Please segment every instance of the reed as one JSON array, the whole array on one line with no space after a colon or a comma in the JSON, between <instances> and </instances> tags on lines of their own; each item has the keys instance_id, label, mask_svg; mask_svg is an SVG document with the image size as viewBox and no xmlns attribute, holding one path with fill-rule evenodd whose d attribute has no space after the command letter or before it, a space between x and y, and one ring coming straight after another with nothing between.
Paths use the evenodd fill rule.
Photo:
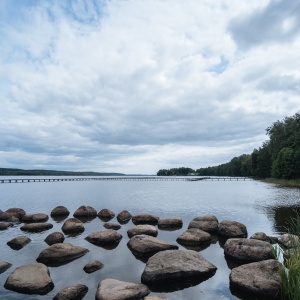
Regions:
<instances>
[{"instance_id":1,"label":"reed","mask_svg":"<svg viewBox=\"0 0 300 300\"><path fill-rule=\"evenodd\" d=\"M265 182L277 184L284 187L300 187L300 179L289 179L291 180L283 179L271 178L267 178L263 180L265 181Z\"/></svg>"}]
</instances>

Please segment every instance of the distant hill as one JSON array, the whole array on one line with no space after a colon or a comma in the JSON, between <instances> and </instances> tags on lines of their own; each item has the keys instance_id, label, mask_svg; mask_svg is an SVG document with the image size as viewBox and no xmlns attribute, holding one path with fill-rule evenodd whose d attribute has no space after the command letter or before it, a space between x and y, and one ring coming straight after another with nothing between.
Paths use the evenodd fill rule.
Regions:
<instances>
[{"instance_id":1,"label":"distant hill","mask_svg":"<svg viewBox=\"0 0 300 300\"><path fill-rule=\"evenodd\" d=\"M28 170L18 169L4 168L0 168L0 176L123 176L126 174L118 173L112 173L88 172L90 171L82 172L67 171L47 170Z\"/></svg>"}]
</instances>

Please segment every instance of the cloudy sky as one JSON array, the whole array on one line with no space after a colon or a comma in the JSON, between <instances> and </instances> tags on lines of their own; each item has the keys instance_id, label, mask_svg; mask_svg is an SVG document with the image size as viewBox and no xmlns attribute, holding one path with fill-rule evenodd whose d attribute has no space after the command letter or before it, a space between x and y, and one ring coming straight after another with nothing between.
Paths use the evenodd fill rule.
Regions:
<instances>
[{"instance_id":1,"label":"cloudy sky","mask_svg":"<svg viewBox=\"0 0 300 300\"><path fill-rule=\"evenodd\" d=\"M300 110L300 0L253 0L249 1L231 0L105 0L0 0L0 167L12 168L70 170L155 174L159 169L185 166L195 168L224 163L244 153L250 153L267 139L265 129L273 123Z\"/></svg>"}]
</instances>

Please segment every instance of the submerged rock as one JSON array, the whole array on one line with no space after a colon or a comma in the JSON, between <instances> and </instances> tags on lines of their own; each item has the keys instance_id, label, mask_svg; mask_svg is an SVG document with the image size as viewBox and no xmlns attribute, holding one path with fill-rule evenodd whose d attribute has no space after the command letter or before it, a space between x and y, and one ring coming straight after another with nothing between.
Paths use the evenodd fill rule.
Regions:
<instances>
[{"instance_id":1,"label":"submerged rock","mask_svg":"<svg viewBox=\"0 0 300 300\"><path fill-rule=\"evenodd\" d=\"M50 217L54 217L67 216L70 214L69 210L64 206L58 206L56 207L52 210L50 215L52 216Z\"/></svg>"},{"instance_id":2,"label":"submerged rock","mask_svg":"<svg viewBox=\"0 0 300 300\"><path fill-rule=\"evenodd\" d=\"M176 241L181 244L188 245L198 245L209 244L211 241L211 235L208 233L204 231L197 228L190 228L184 232L178 237Z\"/></svg>"},{"instance_id":3,"label":"submerged rock","mask_svg":"<svg viewBox=\"0 0 300 300\"><path fill-rule=\"evenodd\" d=\"M95 245L101 246L104 245L118 244L122 238L122 235L116 231L111 229L107 229L109 230L103 230L94 232L88 235L85 239L89 242Z\"/></svg>"},{"instance_id":4,"label":"submerged rock","mask_svg":"<svg viewBox=\"0 0 300 300\"><path fill-rule=\"evenodd\" d=\"M54 285L50 276L50 271L49 273L48 267L43 264L39 263L33 263L35 264L25 265L17 268L11 273L6 281L4 286L5 288L19 293L28 294L38 294L42 295L46 294L53 289Z\"/></svg>"},{"instance_id":5,"label":"submerged rock","mask_svg":"<svg viewBox=\"0 0 300 300\"><path fill-rule=\"evenodd\" d=\"M13 226L11 223L7 222L0 222L0 231L3 230L9 229L8 228Z\"/></svg>"},{"instance_id":6,"label":"submerged rock","mask_svg":"<svg viewBox=\"0 0 300 300\"><path fill-rule=\"evenodd\" d=\"M4 272L12 266L12 264L4 261L0 261L0 274Z\"/></svg>"},{"instance_id":7,"label":"submerged rock","mask_svg":"<svg viewBox=\"0 0 300 300\"><path fill-rule=\"evenodd\" d=\"M33 232L40 232L48 230L52 228L53 226L53 224L47 223L31 223L29 224L23 225L20 229L24 231Z\"/></svg>"},{"instance_id":8,"label":"submerged rock","mask_svg":"<svg viewBox=\"0 0 300 300\"><path fill-rule=\"evenodd\" d=\"M76 218L87 217L95 217L97 216L97 212L93 207L89 206L81 206L74 212L73 216Z\"/></svg>"},{"instance_id":9,"label":"submerged rock","mask_svg":"<svg viewBox=\"0 0 300 300\"><path fill-rule=\"evenodd\" d=\"M7 242L7 245L11 248L15 250L19 250L21 249L29 243L31 242L31 239L25 236L19 236Z\"/></svg>"},{"instance_id":10,"label":"submerged rock","mask_svg":"<svg viewBox=\"0 0 300 300\"><path fill-rule=\"evenodd\" d=\"M14 216L20 220L22 219L22 218L26 213L23 209L19 208L11 208L7 210L6 209L6 213L7 213Z\"/></svg>"},{"instance_id":11,"label":"submerged rock","mask_svg":"<svg viewBox=\"0 0 300 300\"><path fill-rule=\"evenodd\" d=\"M227 238L246 238L247 236L248 235L246 226L244 224L234 221L228 220L224 220L219 223L219 228L218 233L224 237Z\"/></svg>"},{"instance_id":12,"label":"submerged rock","mask_svg":"<svg viewBox=\"0 0 300 300\"><path fill-rule=\"evenodd\" d=\"M101 209L103 210L99 211L98 216L100 219L105 220L109 220L115 217L115 213L112 211L108 209Z\"/></svg>"},{"instance_id":13,"label":"submerged rock","mask_svg":"<svg viewBox=\"0 0 300 300\"><path fill-rule=\"evenodd\" d=\"M49 218L47 214L43 213L37 213L35 214L27 214L23 216L22 221L22 222L27 223L40 223L48 221Z\"/></svg>"},{"instance_id":14,"label":"submerged rock","mask_svg":"<svg viewBox=\"0 0 300 300\"><path fill-rule=\"evenodd\" d=\"M45 240L44 241L50 246L57 243L63 243L64 239L65 239L64 235L60 232L54 232L50 234L45 238Z\"/></svg>"},{"instance_id":15,"label":"submerged rock","mask_svg":"<svg viewBox=\"0 0 300 300\"><path fill-rule=\"evenodd\" d=\"M188 227L188 229L193 228L197 228L210 233L215 233L218 231L219 227L219 223L217 218L213 215L205 215L203 216L197 217L193 219L190 223Z\"/></svg>"},{"instance_id":16,"label":"submerged rock","mask_svg":"<svg viewBox=\"0 0 300 300\"><path fill-rule=\"evenodd\" d=\"M158 222L158 228L161 229L177 229L175 230L182 228L183 224L183 222L181 218L165 218L163 219L159 219Z\"/></svg>"},{"instance_id":17,"label":"submerged rock","mask_svg":"<svg viewBox=\"0 0 300 300\"><path fill-rule=\"evenodd\" d=\"M156 227L152 225L147 225L147 224L145 225L136 225L135 227L131 228L127 231L128 237L132 238L130 237L137 235L141 235L143 234L151 236L156 237L158 233Z\"/></svg>"},{"instance_id":18,"label":"submerged rock","mask_svg":"<svg viewBox=\"0 0 300 300\"><path fill-rule=\"evenodd\" d=\"M280 284L280 277L279 272L280 264L277 260L271 259L263 261L251 263L232 269L230 276L230 280L231 288L237 289L244 292L254 296L265 297L262 299L275 299L275 298L279 292Z\"/></svg>"},{"instance_id":19,"label":"submerged rock","mask_svg":"<svg viewBox=\"0 0 300 300\"><path fill-rule=\"evenodd\" d=\"M120 225L115 223L108 222L103 225L106 229L118 230L122 227Z\"/></svg>"},{"instance_id":20,"label":"submerged rock","mask_svg":"<svg viewBox=\"0 0 300 300\"><path fill-rule=\"evenodd\" d=\"M159 217L155 216L151 214L139 214L132 217L132 221L135 225L142 224L146 224L157 225L158 223Z\"/></svg>"},{"instance_id":21,"label":"submerged rock","mask_svg":"<svg viewBox=\"0 0 300 300\"><path fill-rule=\"evenodd\" d=\"M83 269L86 273L91 273L101 269L104 267L104 264L101 262L97 260L92 260L92 261L85 265Z\"/></svg>"},{"instance_id":22,"label":"submerged rock","mask_svg":"<svg viewBox=\"0 0 300 300\"><path fill-rule=\"evenodd\" d=\"M75 218L68 218L64 223L62 227L62 231L66 234L70 234L79 233L83 232L85 229L83 223L79 220Z\"/></svg>"},{"instance_id":23,"label":"submerged rock","mask_svg":"<svg viewBox=\"0 0 300 300\"><path fill-rule=\"evenodd\" d=\"M100 282L97 289L96 296L96 300L125 300L127 299L134 300L142 299L151 292L145 284L126 282L122 281L113 279L105 279Z\"/></svg>"},{"instance_id":24,"label":"submerged rock","mask_svg":"<svg viewBox=\"0 0 300 300\"><path fill-rule=\"evenodd\" d=\"M88 287L84 285L80 284L75 285L69 286L61 290L61 291L57 293L53 299L54 300L79 300L83 299L88 291Z\"/></svg>"},{"instance_id":25,"label":"submerged rock","mask_svg":"<svg viewBox=\"0 0 300 300\"><path fill-rule=\"evenodd\" d=\"M129 222L132 217L132 215L126 210L121 211L117 216L117 219L120 224L125 224Z\"/></svg>"}]
</instances>

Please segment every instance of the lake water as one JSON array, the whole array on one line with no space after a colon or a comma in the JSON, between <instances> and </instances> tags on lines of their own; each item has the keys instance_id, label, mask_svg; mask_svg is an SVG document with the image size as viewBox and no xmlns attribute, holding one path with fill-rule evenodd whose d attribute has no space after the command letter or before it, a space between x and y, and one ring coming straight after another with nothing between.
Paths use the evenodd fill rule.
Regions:
<instances>
[{"instance_id":1,"label":"lake water","mask_svg":"<svg viewBox=\"0 0 300 300\"><path fill-rule=\"evenodd\" d=\"M0 209L5 210L12 207L19 207L24 209L28 214L42 212L49 214L53 208L61 204L68 208L72 215L79 206L84 205L92 206L98 211L104 208L109 208L117 214L124 209L128 210L132 215L143 213L152 213L162 218L171 217L182 217L184 225L182 229L175 231L166 231L158 230L158 238L176 244L176 239L182 232L186 230L189 223L194 217L210 214L215 214L219 221L227 219L238 221L246 225L249 237L256 232L262 231L269 235L279 235L287 224L290 215L294 214L300 208L300 189L284 188L258 181L99 181L68 181L66 182L12 183L0 184ZM84 224L86 231L75 237L66 237L65 241L91 250L84 256L63 266L49 268L55 288L45 296L25 295L16 293L6 290L3 286L8 276L16 267L30 263L34 263L40 252L48 246L44 240L49 233L56 231L61 231L62 222L56 222L50 218L49 220L54 226L51 230L40 233L23 233L18 225L0 232L0 260L12 263L12 267L0 275L0 299L51 299L64 287L75 284L86 284L90 290L84 299L95 299L96 290L100 281L106 278L112 278L125 281L140 282L145 263L135 258L127 247L128 238L127 230L135 225L130 221L119 230L123 237L118 247L112 250L107 250L88 243L84 238L91 232L104 229L104 222L97 218ZM164 295L172 300L221 299L247 299L247 296L234 296L229 287L229 278L230 270L224 257L222 246L217 240L200 253L218 268L216 274L209 279L195 286L172 292L152 293L150 295ZM26 235L33 241L17 252L6 245L7 241L19 235ZM86 274L82 268L93 259L97 259L104 263L104 268L91 274ZM115 217L111 222L118 223ZM185 248L179 245L180 250Z\"/></svg>"}]
</instances>

